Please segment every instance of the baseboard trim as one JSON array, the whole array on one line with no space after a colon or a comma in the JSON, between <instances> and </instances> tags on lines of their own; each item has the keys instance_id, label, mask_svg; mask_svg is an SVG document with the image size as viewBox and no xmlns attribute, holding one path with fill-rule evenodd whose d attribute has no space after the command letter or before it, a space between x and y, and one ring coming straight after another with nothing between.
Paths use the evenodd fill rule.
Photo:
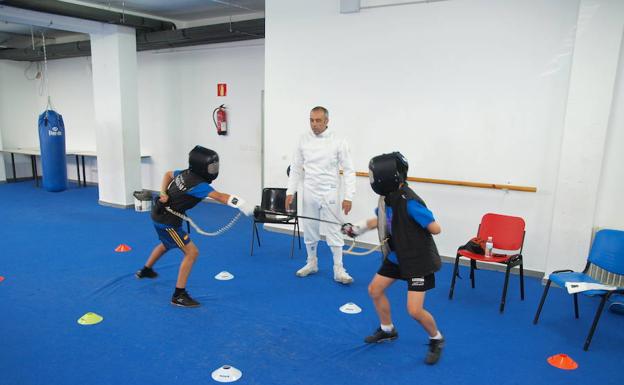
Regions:
<instances>
[{"instance_id":1,"label":"baseboard trim","mask_svg":"<svg viewBox=\"0 0 624 385\"><path fill-rule=\"evenodd\" d=\"M31 176L29 177L18 177L15 179L11 177L7 177L3 182L8 183L15 183L32 180L34 181L35 178ZM41 180L42 180L42 177L40 176L36 179Z\"/></svg>"},{"instance_id":2,"label":"baseboard trim","mask_svg":"<svg viewBox=\"0 0 624 385\"><path fill-rule=\"evenodd\" d=\"M98 204L109 207L125 209L134 208L134 204L125 205L112 203L106 202L99 200L98 199Z\"/></svg>"},{"instance_id":3,"label":"baseboard trim","mask_svg":"<svg viewBox=\"0 0 624 385\"><path fill-rule=\"evenodd\" d=\"M15 183L27 181L34 180L34 177L30 176L32 177L19 177L15 179L11 178L6 178L6 180L0 180L0 184L9 183ZM80 182L76 179L74 179L68 178L68 182L76 184ZM86 184L89 186L97 186L98 182L87 182ZM40 175L37 179L40 181L44 180L43 179Z\"/></svg>"},{"instance_id":4,"label":"baseboard trim","mask_svg":"<svg viewBox=\"0 0 624 385\"><path fill-rule=\"evenodd\" d=\"M93 182L87 181L86 184L88 186L97 186L98 184L97 182ZM79 183L77 179L68 179L69 182L77 184ZM81 181L80 183L84 183L83 184L85 183Z\"/></svg>"},{"instance_id":5,"label":"baseboard trim","mask_svg":"<svg viewBox=\"0 0 624 385\"><path fill-rule=\"evenodd\" d=\"M478 269L483 270L496 271L505 272L506 269L504 265L489 263L481 263L477 262ZM292 229L287 229L264 224L264 230L280 233L291 235L292 233ZM544 272L526 269L524 269L524 276L544 279ZM371 249L378 245L367 242L356 241L356 246L357 248ZM455 257L445 256L441 256L441 258L444 263L453 264L455 263ZM460 265L465 266L469 266L469 261L465 259L460 259ZM511 270L511 274L519 274L519 269L515 268ZM324 240L324 236L320 237Z\"/></svg>"}]
</instances>

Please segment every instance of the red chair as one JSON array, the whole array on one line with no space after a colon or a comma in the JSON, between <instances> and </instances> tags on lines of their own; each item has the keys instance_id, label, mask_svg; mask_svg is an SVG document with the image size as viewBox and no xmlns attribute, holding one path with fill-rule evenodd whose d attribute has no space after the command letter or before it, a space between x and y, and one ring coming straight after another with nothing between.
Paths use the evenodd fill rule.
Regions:
<instances>
[{"instance_id":1,"label":"red chair","mask_svg":"<svg viewBox=\"0 0 624 385\"><path fill-rule=\"evenodd\" d=\"M453 298L454 290L456 279L459 275L459 261L462 257L470 259L470 276L472 289L475 287L475 274L474 272L477 268L477 262L494 263L502 264L506 266L505 278L499 310L502 314L504 310L510 272L511 268L519 265L520 286L521 300L524 300L524 291L523 260L522 253L525 231L525 221L519 217L510 216L488 213L483 216L478 230L477 237L484 239L492 237L494 248L504 252L493 254L490 258L482 254L477 254L466 250L458 249L455 262L449 295L449 299Z\"/></svg>"}]
</instances>

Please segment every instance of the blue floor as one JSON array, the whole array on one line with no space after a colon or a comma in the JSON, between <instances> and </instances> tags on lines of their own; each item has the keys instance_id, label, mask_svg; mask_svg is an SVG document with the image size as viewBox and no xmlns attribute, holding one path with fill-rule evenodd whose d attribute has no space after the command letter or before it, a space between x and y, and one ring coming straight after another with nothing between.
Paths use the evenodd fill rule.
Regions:
<instances>
[{"instance_id":1,"label":"blue floor","mask_svg":"<svg viewBox=\"0 0 624 385\"><path fill-rule=\"evenodd\" d=\"M156 280L138 280L133 276L157 242L148 214L99 206L96 187L73 188L61 193L49 193L28 182L0 184L2 243L0 258L0 312L0 385L62 384L185 384L212 384L211 372L226 363L242 370L241 384L580 384L620 384L624 356L624 316L605 311L589 351L584 353L582 346L597 304L596 298L580 297L581 319L573 319L572 299L560 289L552 289L538 326L531 323L543 287L537 279L526 278L526 301L519 301L518 276L511 279L506 312L501 316L497 309L504 274L490 271L477 271L477 289L471 290L465 269L457 285L453 302L447 299L452 265L445 265L437 277L437 288L427 294L426 307L435 317L448 342L440 362L431 368L423 364L426 334L405 312L405 284L397 283L388 291L400 339L375 346L363 344L363 337L379 325L366 287L379 264L379 254L345 257L346 266L356 281L348 288L332 281L330 252L326 246L320 247L320 273L303 279L293 274L304 262L303 250L290 259L290 236L261 231L262 246L249 256L251 222L247 217L220 237L192 236L201 253L189 280L188 290L203 306L193 310L169 305L181 256L176 250L167 255L154 268L161 274ZM227 223L236 211L216 204L201 204L189 213L205 230L211 231ZM580 364L576 371L563 371L547 365L546 358L557 353L567 353ZM82 326L75 321L88 311L104 316L102 324ZM354 302L364 310L358 315L346 315L337 309L347 302ZM232 281L219 281L212 278L223 269L235 275ZM129 253L116 253L113 249L122 242L133 247Z\"/></svg>"}]
</instances>

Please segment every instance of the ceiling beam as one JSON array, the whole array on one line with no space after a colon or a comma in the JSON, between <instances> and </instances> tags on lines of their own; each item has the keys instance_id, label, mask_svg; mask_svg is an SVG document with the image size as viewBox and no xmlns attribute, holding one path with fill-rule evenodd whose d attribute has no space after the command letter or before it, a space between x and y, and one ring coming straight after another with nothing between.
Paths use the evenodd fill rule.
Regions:
<instances>
[{"instance_id":1,"label":"ceiling beam","mask_svg":"<svg viewBox=\"0 0 624 385\"><path fill-rule=\"evenodd\" d=\"M88 20L101 23L122 25L144 31L155 31L176 29L176 25L171 22L150 17L139 16L123 12L114 11L56 0L0 0L0 4L17 8L50 14ZM87 31L83 33L96 33L99 31Z\"/></svg>"},{"instance_id":2,"label":"ceiling beam","mask_svg":"<svg viewBox=\"0 0 624 385\"><path fill-rule=\"evenodd\" d=\"M12 23L50 28L60 30L84 33L90 34L93 33L103 33L108 30L109 24L93 21L35 11L8 6L0 3L0 22Z\"/></svg>"},{"instance_id":3,"label":"ceiling beam","mask_svg":"<svg viewBox=\"0 0 624 385\"><path fill-rule=\"evenodd\" d=\"M28 47L32 48L33 44L33 39L35 47L41 46L42 42L42 38L37 35L31 36L31 35L0 31L0 48L28 48ZM56 44L56 39L52 37L46 37L46 44Z\"/></svg>"},{"instance_id":4,"label":"ceiling beam","mask_svg":"<svg viewBox=\"0 0 624 385\"><path fill-rule=\"evenodd\" d=\"M177 30L143 33L137 32L137 51L142 51L211 44L265 38L265 19L258 19L212 25ZM90 56L90 40L76 42L46 45L48 60L86 56ZM43 60L43 53L41 47L37 47L36 51L31 48L19 49L0 49L0 60L33 61Z\"/></svg>"}]
</instances>

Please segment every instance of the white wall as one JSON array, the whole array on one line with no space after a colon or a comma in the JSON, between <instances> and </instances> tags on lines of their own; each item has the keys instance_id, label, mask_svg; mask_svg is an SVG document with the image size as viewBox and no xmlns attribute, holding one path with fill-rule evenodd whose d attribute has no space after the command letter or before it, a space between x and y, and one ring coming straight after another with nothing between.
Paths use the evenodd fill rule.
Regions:
<instances>
[{"instance_id":1,"label":"white wall","mask_svg":"<svg viewBox=\"0 0 624 385\"><path fill-rule=\"evenodd\" d=\"M45 102L40 107L38 95L38 82L26 80L25 73L27 64L8 61L0 61L0 128L2 139L2 148L27 147L33 147L32 143L38 143L38 136L37 121L38 115L44 108ZM17 177L31 175L30 158L25 156L15 156ZM4 154L3 158L6 169L7 178L13 178L10 155ZM34 76L34 73L29 73L29 76Z\"/></svg>"},{"instance_id":2,"label":"white wall","mask_svg":"<svg viewBox=\"0 0 624 385\"><path fill-rule=\"evenodd\" d=\"M585 266L595 219L603 160L614 91L624 23L624 2L617 0L581 0L570 82L557 180L546 272L564 269L580 270Z\"/></svg>"},{"instance_id":3,"label":"white wall","mask_svg":"<svg viewBox=\"0 0 624 385\"><path fill-rule=\"evenodd\" d=\"M183 168L187 166L187 154L197 144L213 149L220 154L220 176L212 185L221 191L239 194L251 202L260 203L261 146L261 94L264 84L264 41L251 41L187 48L170 52L166 51L143 52L139 54L139 104L142 148L148 153L159 155L152 158L150 169L143 172L144 184L159 189L160 181L164 172L173 168ZM221 104L226 104L228 117L228 136L218 136L212 120L212 111ZM216 97L218 83L227 83L227 97Z\"/></svg>"},{"instance_id":4,"label":"white wall","mask_svg":"<svg viewBox=\"0 0 624 385\"><path fill-rule=\"evenodd\" d=\"M624 230L624 151L622 151L624 144L624 38L623 38L620 55L616 86L614 90L614 95L606 142L603 165L600 181L598 204L596 212L595 226L602 228L612 228Z\"/></svg>"},{"instance_id":5,"label":"white wall","mask_svg":"<svg viewBox=\"0 0 624 385\"><path fill-rule=\"evenodd\" d=\"M47 102L46 94L43 84L43 78L32 80L37 72L36 63L8 61L4 60L0 62L0 129L3 139L3 148L18 148L39 147L37 120L39 114L45 110ZM95 139L93 99L90 64L90 57L50 61L48 65L50 94L53 107L62 114L66 128L66 146L68 150L76 149L95 150ZM17 175L22 177L31 175L30 159L16 154ZM70 179L76 179L76 174L74 160L68 156L68 175ZM10 156L4 155L8 178L12 176ZM87 175L88 180L96 181L97 177Z\"/></svg>"},{"instance_id":6,"label":"white wall","mask_svg":"<svg viewBox=\"0 0 624 385\"><path fill-rule=\"evenodd\" d=\"M456 247L475 234L480 217L488 211L521 216L526 219L525 268L545 271L564 124L579 6L579 1L561 0L527 0L523 1L455 0L371 9L352 14L339 14L339 1L322 0L312 6L301 0L267 0L266 5L266 184L285 185L286 178L283 170L287 167L297 135L307 129L308 110L316 104L324 105L330 109L330 126L350 138L357 170L366 172L368 160L374 155L398 149L410 160L410 176L534 186L538 193L511 192L427 184L413 184L413 188L425 199L442 225L444 233L436 238L442 254L454 255ZM376 199L365 178L358 178L354 212L347 219L351 221L370 215ZM374 241L373 234L364 239Z\"/></svg>"},{"instance_id":7,"label":"white wall","mask_svg":"<svg viewBox=\"0 0 624 385\"><path fill-rule=\"evenodd\" d=\"M214 187L225 192L237 193L252 202L259 201L260 179L261 92L264 85L264 40L200 46L176 50L138 52L138 86L141 153L151 155L150 159L142 161L142 187L159 191L162 176L166 170L187 167L187 154L194 145L198 144L214 149L220 154L221 162L220 176L214 183ZM56 60L48 62L50 89L54 106L64 117L67 135L67 149L96 150L95 127L90 57L72 59ZM38 147L37 116L45 107L45 97L36 94L40 81L28 81L23 73L29 63L0 61L0 126L4 147ZM229 136L217 136L212 120L212 110L224 102L228 108ZM87 157L87 181L97 182L97 162ZM228 97L216 97L217 83L228 83ZM23 176L30 175L30 162L23 159L17 174ZM75 180L76 173L73 159L68 158L68 176Z\"/></svg>"},{"instance_id":8,"label":"white wall","mask_svg":"<svg viewBox=\"0 0 624 385\"><path fill-rule=\"evenodd\" d=\"M38 139L37 120L39 114L44 111L47 103L45 90L42 85L43 79L28 80L36 74L36 64L2 60L0 64L0 74L2 82L0 89L0 121L5 147L38 147ZM48 65L50 94L52 103L55 109L62 113L66 125L67 135L66 144L68 148L77 148L91 145L90 149L94 150L93 108L90 63L90 58L81 58L49 61Z\"/></svg>"}]
</instances>

